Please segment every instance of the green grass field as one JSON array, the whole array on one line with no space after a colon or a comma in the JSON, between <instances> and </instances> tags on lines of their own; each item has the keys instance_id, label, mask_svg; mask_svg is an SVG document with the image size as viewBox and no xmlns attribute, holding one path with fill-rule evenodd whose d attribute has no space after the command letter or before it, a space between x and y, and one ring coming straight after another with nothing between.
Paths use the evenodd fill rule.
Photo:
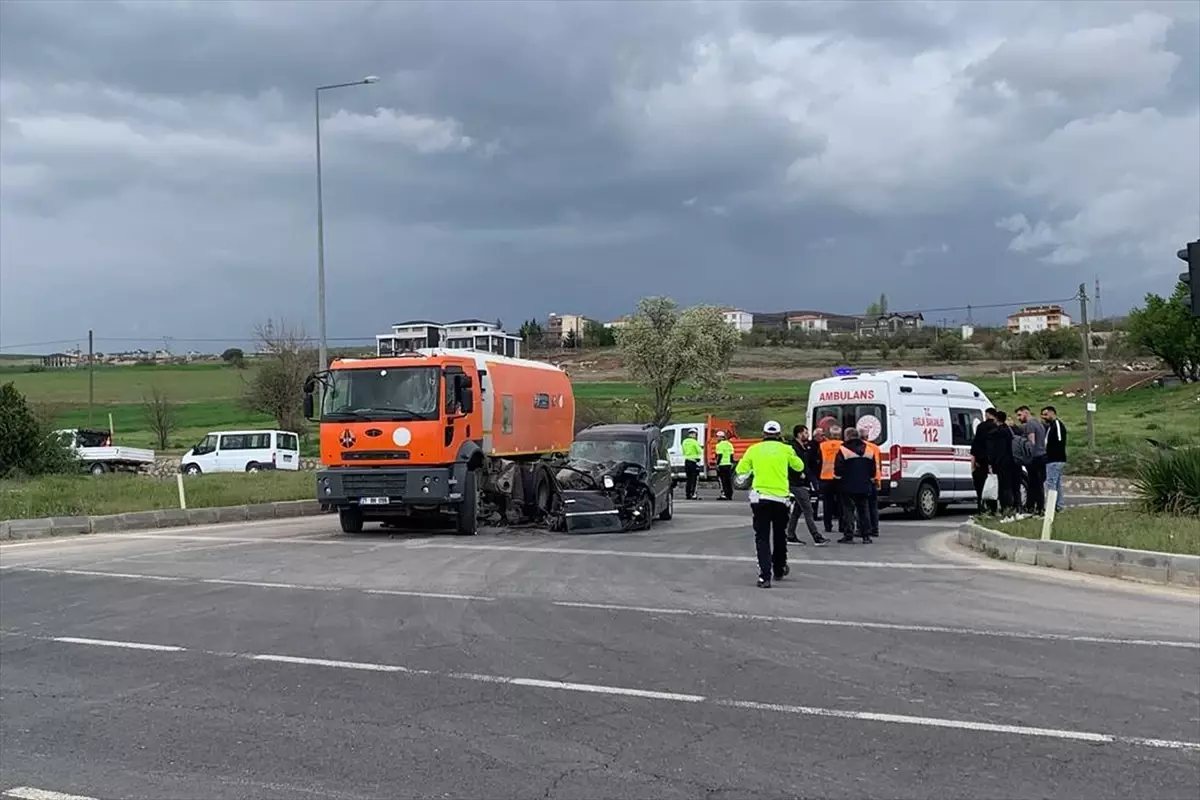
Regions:
<instances>
[{"instance_id":1,"label":"green grass field","mask_svg":"<svg viewBox=\"0 0 1200 800\"><path fill-rule=\"evenodd\" d=\"M1071 432L1071 471L1080 474L1129 475L1133 453L1144 447L1147 436L1170 445L1200 444L1200 389L1185 386L1165 389L1141 389L1097 398L1095 459L1085 453L1084 398L1053 397L1054 392L1078 382L1078 375L1053 374L1020 377L1014 394L1009 377L982 377L973 379L996 405L1010 411L1024 403L1036 409L1053 403ZM118 443L153 448L155 440L146 423L143 399L156 387L176 403L179 428L171 436L168 452L183 452L210 430L244 427L270 427L275 423L268 417L247 412L239 401L251 372L216 364L140 366L97 368L95 376L95 403L90 420L94 427L106 427L111 412ZM734 419L750 435L768 418L778 419L786 428L803 420L810 381L758 380L731 382L714 397L691 396L685 389L675 407L674 419L693 421L711 413ZM0 383L12 380L31 402L48 410L62 428L89 425L87 370L70 369L29 372L24 369L0 367ZM586 377L575 378L579 419L589 422L645 420L649 415L648 394L638 385L613 381L587 382ZM312 439L304 444L305 453L312 453Z\"/></svg>"},{"instance_id":2,"label":"green grass field","mask_svg":"<svg viewBox=\"0 0 1200 800\"><path fill-rule=\"evenodd\" d=\"M1058 540L1180 554L1200 555L1200 518L1195 517L1148 514L1126 507L1111 506L1092 508L1068 508L1054 518L1053 539ZM1031 539L1040 539L1042 519L1032 518L1010 523L988 522L987 525L1010 535Z\"/></svg>"}]
</instances>

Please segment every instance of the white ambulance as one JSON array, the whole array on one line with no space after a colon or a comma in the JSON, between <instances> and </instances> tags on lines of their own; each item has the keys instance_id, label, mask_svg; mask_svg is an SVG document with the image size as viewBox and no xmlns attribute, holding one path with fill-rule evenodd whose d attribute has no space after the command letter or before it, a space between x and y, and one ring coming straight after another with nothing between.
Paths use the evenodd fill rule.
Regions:
<instances>
[{"instance_id":1,"label":"white ambulance","mask_svg":"<svg viewBox=\"0 0 1200 800\"><path fill-rule=\"evenodd\" d=\"M809 394L807 419L813 431L834 426L858 428L863 438L875 443L881 450L883 472L879 497L880 506L899 506L923 519L931 519L951 504L975 502L970 450L975 429L992 403L977 386L950 376L923 377L911 370L892 370L840 376L814 381Z\"/></svg>"}]
</instances>

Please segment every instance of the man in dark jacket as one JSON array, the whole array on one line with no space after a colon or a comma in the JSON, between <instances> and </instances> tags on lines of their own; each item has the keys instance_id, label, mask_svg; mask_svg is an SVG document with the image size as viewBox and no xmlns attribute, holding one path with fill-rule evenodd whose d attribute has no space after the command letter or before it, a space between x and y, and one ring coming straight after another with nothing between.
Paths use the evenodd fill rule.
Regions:
<instances>
[{"instance_id":1,"label":"man in dark jacket","mask_svg":"<svg viewBox=\"0 0 1200 800\"><path fill-rule=\"evenodd\" d=\"M787 530L787 541L798 545L803 543L796 534L799 519L802 515L815 546L825 546L829 541L821 535L815 523L811 500L810 488L812 484L810 473L811 468L807 461L809 450L808 429L803 425L796 425L793 430L792 447L796 454L804 463L804 470L800 471L789 469L789 488L794 499Z\"/></svg>"},{"instance_id":2,"label":"man in dark jacket","mask_svg":"<svg viewBox=\"0 0 1200 800\"><path fill-rule=\"evenodd\" d=\"M876 461L867 451L866 444L861 438L857 429L850 427L843 431L843 443L836 456L834 467L834 474L839 482L842 495L848 506L844 510L847 528L839 543L852 544L856 529L864 544L871 543L870 498L876 474Z\"/></svg>"},{"instance_id":3,"label":"man in dark jacket","mask_svg":"<svg viewBox=\"0 0 1200 800\"><path fill-rule=\"evenodd\" d=\"M1056 492L1055 512L1061 511L1063 507L1062 477L1067 459L1067 430L1064 424L1058 419L1055 407L1047 406L1041 410L1041 417L1047 432L1045 445L1046 455L1046 473L1045 488Z\"/></svg>"},{"instance_id":4,"label":"man in dark jacket","mask_svg":"<svg viewBox=\"0 0 1200 800\"><path fill-rule=\"evenodd\" d=\"M1020 492L1014 480L1017 468L1013 459L1012 449L1013 433L1007 422L1007 413L1001 410L996 410L994 416L996 424L987 437L987 455L989 472L998 478L998 503L1002 515L1007 516L1015 511L1015 502L1019 500L1019 493L1014 500L1014 491Z\"/></svg>"},{"instance_id":5,"label":"man in dark jacket","mask_svg":"<svg viewBox=\"0 0 1200 800\"><path fill-rule=\"evenodd\" d=\"M821 445L825 437L824 431L819 428L814 431L812 438L807 442L807 453L803 456L806 466L806 472L810 480L811 497L814 514L814 519L820 518L820 500L821 492L820 477L822 470L822 452Z\"/></svg>"},{"instance_id":6,"label":"man in dark jacket","mask_svg":"<svg viewBox=\"0 0 1200 800\"><path fill-rule=\"evenodd\" d=\"M979 512L994 511L996 503L990 500L986 505L982 498L983 489L989 472L989 467L987 441L989 435L996 425L995 416L996 408L987 408L985 412L985 419L976 427L971 446L972 468L972 478L977 500L977 507Z\"/></svg>"}]
</instances>

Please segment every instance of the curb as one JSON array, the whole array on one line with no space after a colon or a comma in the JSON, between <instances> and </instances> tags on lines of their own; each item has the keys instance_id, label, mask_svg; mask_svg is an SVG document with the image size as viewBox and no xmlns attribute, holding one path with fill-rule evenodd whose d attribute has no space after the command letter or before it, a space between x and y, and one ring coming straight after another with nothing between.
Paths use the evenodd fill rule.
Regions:
<instances>
[{"instance_id":1,"label":"curb","mask_svg":"<svg viewBox=\"0 0 1200 800\"><path fill-rule=\"evenodd\" d=\"M324 513L319 502L312 500L296 500L226 507L155 510L96 516L59 517L0 521L0 541L34 539L62 536L120 532L223 523L295 518L320 515Z\"/></svg>"},{"instance_id":2,"label":"curb","mask_svg":"<svg viewBox=\"0 0 1200 800\"><path fill-rule=\"evenodd\" d=\"M1134 481L1130 479L1064 475L1063 480L1063 487L1068 496L1071 494L1091 496L1108 496L1123 497L1132 495L1134 490Z\"/></svg>"},{"instance_id":3,"label":"curb","mask_svg":"<svg viewBox=\"0 0 1200 800\"><path fill-rule=\"evenodd\" d=\"M970 521L958 527L957 538L959 544L992 557L1023 565L1048 567L1107 577L1193 589L1200 588L1200 556L1182 555L1056 540L1044 541L1011 536Z\"/></svg>"}]
</instances>

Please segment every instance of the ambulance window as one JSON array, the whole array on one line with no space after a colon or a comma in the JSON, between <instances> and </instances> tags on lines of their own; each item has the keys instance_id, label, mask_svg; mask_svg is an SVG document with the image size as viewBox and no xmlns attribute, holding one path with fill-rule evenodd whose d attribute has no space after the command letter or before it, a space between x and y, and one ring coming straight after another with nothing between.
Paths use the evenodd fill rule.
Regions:
<instances>
[{"instance_id":1,"label":"ambulance window","mask_svg":"<svg viewBox=\"0 0 1200 800\"><path fill-rule=\"evenodd\" d=\"M880 404L867 404L839 405L819 406L814 409L812 424L813 428L827 430L834 424L844 429L848 427L857 427L862 438L879 445L888 439L886 408Z\"/></svg>"},{"instance_id":2,"label":"ambulance window","mask_svg":"<svg viewBox=\"0 0 1200 800\"><path fill-rule=\"evenodd\" d=\"M970 446L973 441L975 428L982 419L982 413L976 410L968 409L950 408L952 435L952 444L959 446Z\"/></svg>"}]
</instances>

